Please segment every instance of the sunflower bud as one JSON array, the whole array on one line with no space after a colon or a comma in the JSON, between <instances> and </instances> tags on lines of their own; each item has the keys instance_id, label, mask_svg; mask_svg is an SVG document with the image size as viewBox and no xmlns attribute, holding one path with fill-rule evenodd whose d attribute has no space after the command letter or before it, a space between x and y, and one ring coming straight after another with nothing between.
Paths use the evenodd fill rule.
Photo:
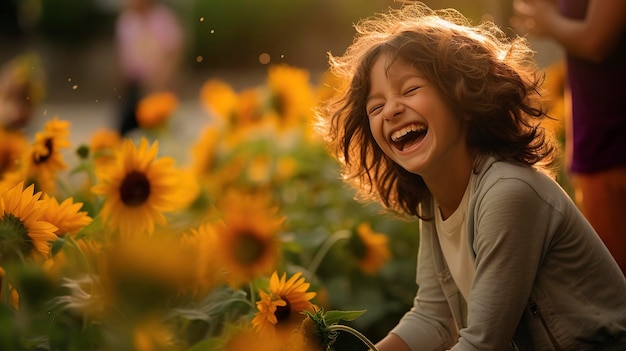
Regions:
<instances>
[{"instance_id":1,"label":"sunflower bud","mask_svg":"<svg viewBox=\"0 0 626 351\"><path fill-rule=\"evenodd\" d=\"M87 145L80 145L76 150L76 154L78 155L80 159L84 160L88 158L89 157L90 149Z\"/></svg>"},{"instance_id":2,"label":"sunflower bud","mask_svg":"<svg viewBox=\"0 0 626 351\"><path fill-rule=\"evenodd\" d=\"M295 343L300 347L296 350L304 351L327 350L332 342L326 334L327 330L323 317L320 312L320 310L316 310L315 315L307 311L302 312L308 316L302 322L297 332L299 335L299 343Z\"/></svg>"}]
</instances>

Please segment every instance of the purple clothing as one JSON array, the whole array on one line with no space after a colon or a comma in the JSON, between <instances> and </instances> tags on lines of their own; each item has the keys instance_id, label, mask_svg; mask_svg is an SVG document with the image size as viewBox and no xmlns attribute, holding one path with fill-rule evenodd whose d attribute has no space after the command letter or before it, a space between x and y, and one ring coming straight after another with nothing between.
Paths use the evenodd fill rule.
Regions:
<instances>
[{"instance_id":1,"label":"purple clothing","mask_svg":"<svg viewBox=\"0 0 626 351\"><path fill-rule=\"evenodd\" d=\"M599 64L592 63L567 54L567 75L571 92L572 104L572 113L573 149L570 170L575 173L590 173L626 165L626 89L624 85L626 81L626 33L624 33L616 50L603 62ZM588 0L559 0L559 8L561 13L570 18L581 19L585 17Z\"/></svg>"}]
</instances>

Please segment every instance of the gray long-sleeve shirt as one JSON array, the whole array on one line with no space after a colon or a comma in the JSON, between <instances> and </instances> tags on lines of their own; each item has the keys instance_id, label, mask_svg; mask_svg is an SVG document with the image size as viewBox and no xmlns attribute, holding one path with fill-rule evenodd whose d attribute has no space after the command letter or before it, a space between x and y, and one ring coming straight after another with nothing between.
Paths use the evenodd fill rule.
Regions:
<instances>
[{"instance_id":1,"label":"gray long-sleeve shirt","mask_svg":"<svg viewBox=\"0 0 626 351\"><path fill-rule=\"evenodd\" d=\"M562 188L551 178L531 168L486 158L470 186L474 187L468 210L467 229L469 245L475 258L475 274L467 304L450 275L438 241L433 221L422 222L416 281L419 289L413 307L392 331L405 341L413 351L433 350L505 350L510 349L555 350L594 350L604 347L626 347L626 279L605 246ZM433 208L425 208L427 216Z\"/></svg>"}]
</instances>

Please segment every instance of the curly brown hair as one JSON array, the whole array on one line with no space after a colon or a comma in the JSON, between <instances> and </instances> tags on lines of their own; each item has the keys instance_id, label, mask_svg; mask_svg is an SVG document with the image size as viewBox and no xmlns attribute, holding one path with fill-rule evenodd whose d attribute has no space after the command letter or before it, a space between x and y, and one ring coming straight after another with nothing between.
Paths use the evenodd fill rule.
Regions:
<instances>
[{"instance_id":1,"label":"curly brown hair","mask_svg":"<svg viewBox=\"0 0 626 351\"><path fill-rule=\"evenodd\" d=\"M492 22L484 22L477 26L471 26L468 19L454 9L432 10L420 2L404 4L400 9L393 9L363 20L355 25L357 35L342 57L329 54L330 72L347 83L344 89L338 89L337 94L320 106L317 114L319 131L326 140L331 152L342 165L344 179L356 187L361 200L378 200L387 208L399 213L420 216L419 205L431 196L421 176L407 171L388 158L377 144L371 133L365 106L370 87L370 74L373 63L383 54L408 62L436 87L458 117L464 119L468 126L467 141L469 148L479 155L491 155L499 159L544 168L552 162L555 145L551 137L538 123L546 116L539 90L543 78L533 59L533 53L525 39L518 37L510 39Z\"/></svg>"}]
</instances>

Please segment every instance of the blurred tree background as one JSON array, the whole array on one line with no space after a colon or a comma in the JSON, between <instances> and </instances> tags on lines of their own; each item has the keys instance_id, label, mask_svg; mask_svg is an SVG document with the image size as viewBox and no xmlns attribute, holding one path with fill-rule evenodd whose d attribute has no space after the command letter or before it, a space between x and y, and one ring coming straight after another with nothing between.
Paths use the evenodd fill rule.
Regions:
<instances>
[{"instance_id":1,"label":"blurred tree background","mask_svg":"<svg viewBox=\"0 0 626 351\"><path fill-rule=\"evenodd\" d=\"M401 3L393 0L263 0L162 0L174 9L183 23L186 37L186 54L182 75L190 91L196 92L199 83L196 79L222 75L237 86L249 85L250 80L255 83L265 75L265 66L258 61L261 53L270 59L266 63L284 63L310 70L314 79L326 68L327 52L340 54L351 41L354 33L352 25L361 18L383 11L388 7L399 7ZM113 36L115 19L125 4L125 0L3 0L0 5L0 64L25 51L33 51L42 56L49 83L54 88L49 90L48 99L52 101L73 98L89 101L97 98L101 101L115 97L115 70ZM432 0L424 1L434 8L455 7L476 22L485 18L493 20L506 28L512 12L509 0ZM67 94L67 81L70 77L81 82L81 94ZM554 50L540 50L542 62L548 63L554 59Z\"/></svg>"}]
</instances>

